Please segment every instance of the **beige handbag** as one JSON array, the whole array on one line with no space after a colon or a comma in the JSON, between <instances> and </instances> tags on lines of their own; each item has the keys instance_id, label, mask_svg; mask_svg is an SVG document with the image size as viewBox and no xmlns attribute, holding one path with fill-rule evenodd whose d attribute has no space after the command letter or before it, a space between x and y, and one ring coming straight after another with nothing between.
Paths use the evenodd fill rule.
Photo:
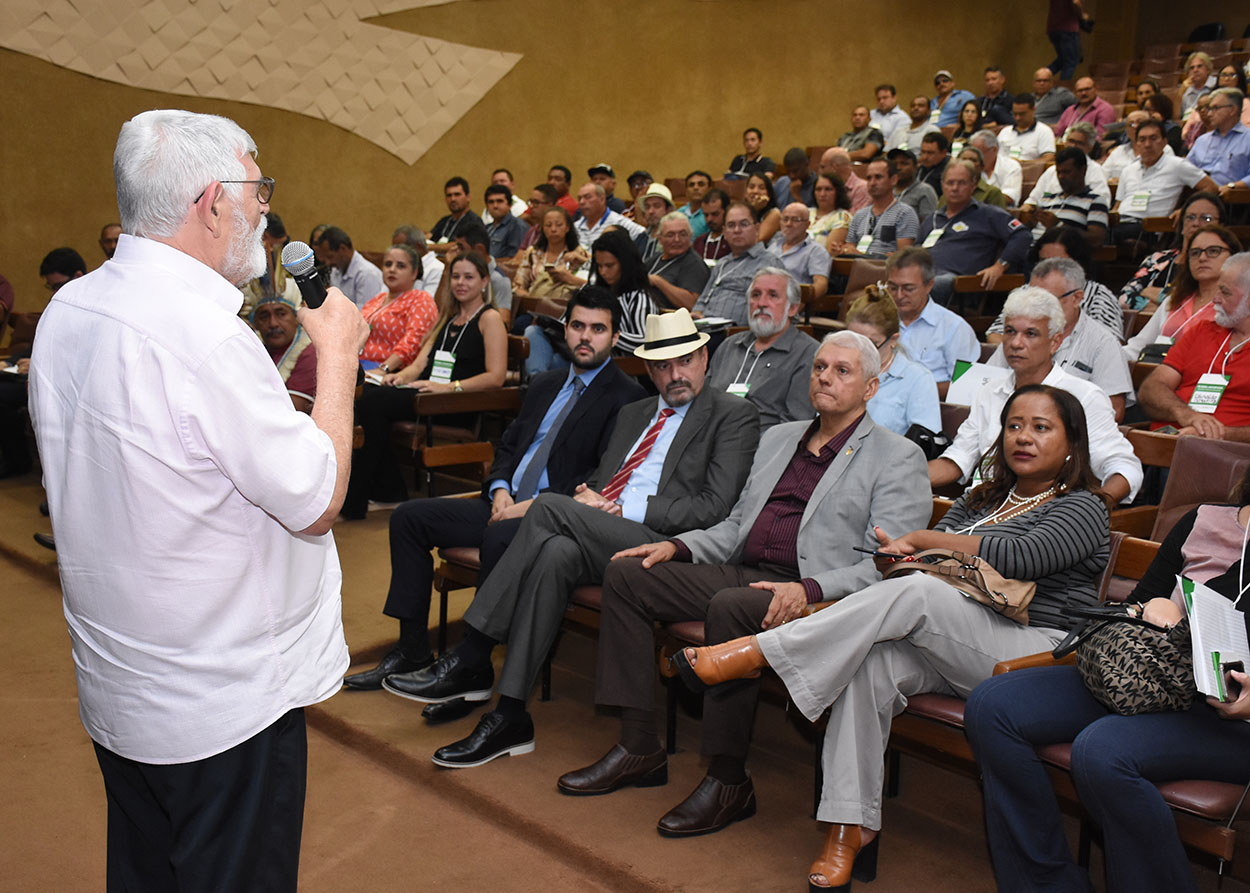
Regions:
<instances>
[{"instance_id":1,"label":"beige handbag","mask_svg":"<svg viewBox=\"0 0 1250 893\"><path fill-rule=\"evenodd\" d=\"M1024 625L1028 625L1028 605L1036 593L1036 582L1007 579L979 556L946 549L932 549L917 553L908 560L895 561L882 576L887 579L916 572L921 572L935 576L1004 617Z\"/></svg>"}]
</instances>

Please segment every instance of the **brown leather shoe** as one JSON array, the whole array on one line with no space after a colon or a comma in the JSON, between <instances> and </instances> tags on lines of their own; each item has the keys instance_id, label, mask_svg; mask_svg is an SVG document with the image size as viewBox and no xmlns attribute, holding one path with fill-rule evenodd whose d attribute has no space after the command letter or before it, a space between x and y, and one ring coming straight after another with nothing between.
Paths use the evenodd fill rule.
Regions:
<instances>
[{"instance_id":1,"label":"brown leather shoe","mask_svg":"<svg viewBox=\"0 0 1250 893\"><path fill-rule=\"evenodd\" d=\"M671 837L693 836L718 831L737 821L752 817L756 811L756 802L751 779L736 785L727 785L709 776L705 776L693 793L658 821L657 830L661 835Z\"/></svg>"},{"instance_id":2,"label":"brown leather shoe","mask_svg":"<svg viewBox=\"0 0 1250 893\"><path fill-rule=\"evenodd\" d=\"M573 796L582 796L608 794L625 786L648 787L667 784L667 756L663 748L649 755L636 755L630 753L618 743L602 758L590 766L564 774L557 780L557 786L561 793Z\"/></svg>"},{"instance_id":3,"label":"brown leather shoe","mask_svg":"<svg viewBox=\"0 0 1250 893\"><path fill-rule=\"evenodd\" d=\"M813 863L809 871L809 893L849 893L852 879L868 882L875 880L880 833L867 844L863 844L862 828L857 825L832 824L820 857ZM825 882L817 884L817 879Z\"/></svg>"}]
</instances>

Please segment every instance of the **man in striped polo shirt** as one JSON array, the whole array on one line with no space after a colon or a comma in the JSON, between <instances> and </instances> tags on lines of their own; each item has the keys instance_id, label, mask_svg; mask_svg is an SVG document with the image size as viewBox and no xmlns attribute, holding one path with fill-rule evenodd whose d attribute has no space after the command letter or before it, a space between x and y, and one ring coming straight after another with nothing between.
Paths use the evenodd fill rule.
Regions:
<instances>
[{"instance_id":1,"label":"man in striped polo shirt","mask_svg":"<svg viewBox=\"0 0 1250 893\"><path fill-rule=\"evenodd\" d=\"M1036 240L1050 227L1060 224L1066 224L1082 230L1091 247L1102 245L1106 238L1108 223L1109 192L1095 189L1086 184L1087 157L1079 148L1067 147L1059 153L1054 167L1044 173L1022 207L1021 220L1033 224L1032 237Z\"/></svg>"}]
</instances>

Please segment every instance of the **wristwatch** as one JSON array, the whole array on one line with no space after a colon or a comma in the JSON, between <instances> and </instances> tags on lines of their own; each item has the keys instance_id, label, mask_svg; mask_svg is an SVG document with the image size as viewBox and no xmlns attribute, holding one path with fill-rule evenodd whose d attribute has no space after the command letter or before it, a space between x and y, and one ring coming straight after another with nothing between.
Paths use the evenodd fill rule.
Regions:
<instances>
[{"instance_id":1,"label":"wristwatch","mask_svg":"<svg viewBox=\"0 0 1250 893\"><path fill-rule=\"evenodd\" d=\"M453 391L457 393L463 392L463 388L460 380L456 380L452 382L453 387Z\"/></svg>"}]
</instances>

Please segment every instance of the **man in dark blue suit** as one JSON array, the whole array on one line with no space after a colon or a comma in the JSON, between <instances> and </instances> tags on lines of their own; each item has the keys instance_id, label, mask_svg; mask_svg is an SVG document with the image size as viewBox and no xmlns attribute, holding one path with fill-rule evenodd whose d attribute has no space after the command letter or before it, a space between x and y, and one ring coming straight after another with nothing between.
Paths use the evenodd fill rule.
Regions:
<instances>
[{"instance_id":1,"label":"man in dark blue suit","mask_svg":"<svg viewBox=\"0 0 1250 893\"><path fill-rule=\"evenodd\" d=\"M620 328L620 303L602 286L585 286L571 297L567 311L566 342L573 361L570 369L545 372L532 380L519 414L504 433L480 499L448 498L410 500L397 508L390 518L391 581L384 613L400 620L400 640L374 669L347 676L343 681L350 689L377 690L386 676L421 669L434 662L427 633L433 574L432 547L480 547L482 581L510 543L534 497L545 491L569 495L596 468L612 434L619 408L647 396L639 383L621 371L609 358Z\"/></svg>"}]
</instances>

